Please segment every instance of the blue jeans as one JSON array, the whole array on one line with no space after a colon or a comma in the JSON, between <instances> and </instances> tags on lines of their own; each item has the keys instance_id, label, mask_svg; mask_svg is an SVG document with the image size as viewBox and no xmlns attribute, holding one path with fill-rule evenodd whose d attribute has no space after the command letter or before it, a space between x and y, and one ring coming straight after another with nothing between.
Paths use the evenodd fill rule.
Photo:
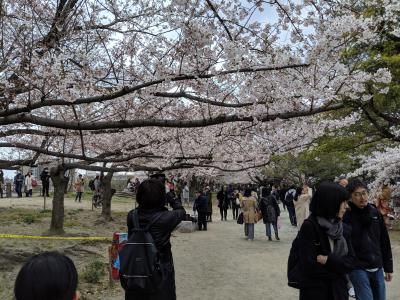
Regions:
<instances>
[{"instance_id":1,"label":"blue jeans","mask_svg":"<svg viewBox=\"0 0 400 300\"><path fill-rule=\"evenodd\" d=\"M266 228L266 236L271 237L271 225L273 226L274 230L276 236L278 236L278 231L277 224L268 223L268 222L265 224Z\"/></svg>"},{"instance_id":2,"label":"blue jeans","mask_svg":"<svg viewBox=\"0 0 400 300\"><path fill-rule=\"evenodd\" d=\"M247 239L252 240L254 239L254 224L246 223L245 224L244 228L245 232L245 237L246 235Z\"/></svg>"},{"instance_id":3,"label":"blue jeans","mask_svg":"<svg viewBox=\"0 0 400 300\"><path fill-rule=\"evenodd\" d=\"M353 285L355 292L357 300L386 300L385 285L383 269L381 267L378 271L374 272L369 272L365 270L360 269L354 270L348 275Z\"/></svg>"}]
</instances>

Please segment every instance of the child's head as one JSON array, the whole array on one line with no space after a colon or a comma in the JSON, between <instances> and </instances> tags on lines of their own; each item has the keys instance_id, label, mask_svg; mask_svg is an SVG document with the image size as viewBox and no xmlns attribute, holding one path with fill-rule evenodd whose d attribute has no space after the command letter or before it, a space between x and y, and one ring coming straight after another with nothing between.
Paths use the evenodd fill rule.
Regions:
<instances>
[{"instance_id":1,"label":"child's head","mask_svg":"<svg viewBox=\"0 0 400 300\"><path fill-rule=\"evenodd\" d=\"M44 252L33 257L25 264L19 272L16 279L14 290L16 300L79 300L79 294L77 291L78 277L76 269L71 259L57 252Z\"/></svg>"}]
</instances>

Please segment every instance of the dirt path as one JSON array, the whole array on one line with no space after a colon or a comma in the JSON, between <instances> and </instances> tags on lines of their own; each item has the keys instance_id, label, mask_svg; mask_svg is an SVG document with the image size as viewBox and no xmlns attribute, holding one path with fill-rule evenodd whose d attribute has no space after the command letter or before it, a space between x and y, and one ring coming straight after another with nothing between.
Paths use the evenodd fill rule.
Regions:
<instances>
[{"instance_id":1,"label":"dirt path","mask_svg":"<svg viewBox=\"0 0 400 300\"><path fill-rule=\"evenodd\" d=\"M286 271L286 263L291 243L298 229L289 226L287 212L282 212L282 227L280 231L281 241L267 241L264 224L260 223L255 225L255 239L252 243L244 239L243 227L232 220L230 210L228 214L229 221L221 222L215 208L213 217L215 221L208 224L208 231L185 233L174 232L172 240L174 261L175 262L177 299L204 300L232 300L255 299L266 300L273 299L288 300L297 299L298 291L287 286ZM133 207L131 203L114 203L115 219L112 223L93 226L94 222L100 211L92 212L86 211L92 208L88 199L81 203L76 203L71 199L65 199L66 213L73 209L80 208L84 209L80 214L80 227L67 227L67 232L74 234L84 229L88 234L110 236L113 231L125 230L125 213ZM400 268L400 232L391 232L392 243L395 261L395 273L394 282L387 285L387 300L400 300L400 276L396 273ZM106 263L108 244L76 245L73 252L69 253L78 267L91 259L82 251L87 247ZM102 286L100 294L93 295L88 290L95 289L95 285L81 285L85 300L105 299L104 300L124 299L123 292L117 283L114 289L108 289L106 284ZM39 209L43 207L43 199L37 198L28 199L24 198L18 199L0 199L0 207L27 208ZM51 244L35 242L31 240L21 240L17 242L7 239L7 250L11 247L21 248L32 247L39 247L42 252L44 247L54 249L65 249L69 244L59 242ZM5 224L2 230L6 232L19 230L28 233L41 232L41 228L48 228L48 218L33 229L32 225L21 225L17 223L11 226ZM16 273L5 273L0 270L0 278L14 278ZM83 253L75 252L76 248ZM2 255L1 246L0 251L0 259Z\"/></svg>"}]
</instances>

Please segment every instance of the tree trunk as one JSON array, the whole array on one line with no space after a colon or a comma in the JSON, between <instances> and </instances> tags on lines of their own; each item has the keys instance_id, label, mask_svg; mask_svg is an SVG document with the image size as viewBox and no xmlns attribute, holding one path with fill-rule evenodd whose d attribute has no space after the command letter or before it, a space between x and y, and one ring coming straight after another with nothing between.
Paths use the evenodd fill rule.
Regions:
<instances>
[{"instance_id":1,"label":"tree trunk","mask_svg":"<svg viewBox=\"0 0 400 300\"><path fill-rule=\"evenodd\" d=\"M57 167L52 167L50 170L50 176L52 180L54 188L54 194L52 202L52 216L50 228L50 234L63 234L64 232L63 226L64 218L64 191L68 184L69 178L64 176L64 170L59 166Z\"/></svg>"},{"instance_id":2,"label":"tree trunk","mask_svg":"<svg viewBox=\"0 0 400 300\"><path fill-rule=\"evenodd\" d=\"M70 171L69 176L70 180L68 185L67 186L67 192L73 192L74 190L74 184L76 180L75 175L76 175L76 171L77 170L73 169L71 170Z\"/></svg>"},{"instance_id":3,"label":"tree trunk","mask_svg":"<svg viewBox=\"0 0 400 300\"><path fill-rule=\"evenodd\" d=\"M111 181L113 176L113 172L108 172L106 176L104 176L102 181L103 189L102 213L101 214L105 221L110 221L112 220L111 213L111 202L113 194L111 186Z\"/></svg>"}]
</instances>

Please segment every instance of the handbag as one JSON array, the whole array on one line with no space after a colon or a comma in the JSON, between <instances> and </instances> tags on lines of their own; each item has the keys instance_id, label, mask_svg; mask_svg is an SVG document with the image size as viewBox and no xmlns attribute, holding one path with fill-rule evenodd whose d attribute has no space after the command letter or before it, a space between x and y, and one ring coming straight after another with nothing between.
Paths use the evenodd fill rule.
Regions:
<instances>
[{"instance_id":1,"label":"handbag","mask_svg":"<svg viewBox=\"0 0 400 300\"><path fill-rule=\"evenodd\" d=\"M255 214L255 218L256 222L257 222L263 218L262 213L260 212L256 212Z\"/></svg>"},{"instance_id":2,"label":"handbag","mask_svg":"<svg viewBox=\"0 0 400 300\"><path fill-rule=\"evenodd\" d=\"M37 179L32 178L31 182L32 186L33 187L37 187L38 185L37 181L35 180Z\"/></svg>"},{"instance_id":3,"label":"handbag","mask_svg":"<svg viewBox=\"0 0 400 300\"><path fill-rule=\"evenodd\" d=\"M237 224L243 225L242 224L244 223L244 219L243 212L241 212L238 216L237 220Z\"/></svg>"}]
</instances>

